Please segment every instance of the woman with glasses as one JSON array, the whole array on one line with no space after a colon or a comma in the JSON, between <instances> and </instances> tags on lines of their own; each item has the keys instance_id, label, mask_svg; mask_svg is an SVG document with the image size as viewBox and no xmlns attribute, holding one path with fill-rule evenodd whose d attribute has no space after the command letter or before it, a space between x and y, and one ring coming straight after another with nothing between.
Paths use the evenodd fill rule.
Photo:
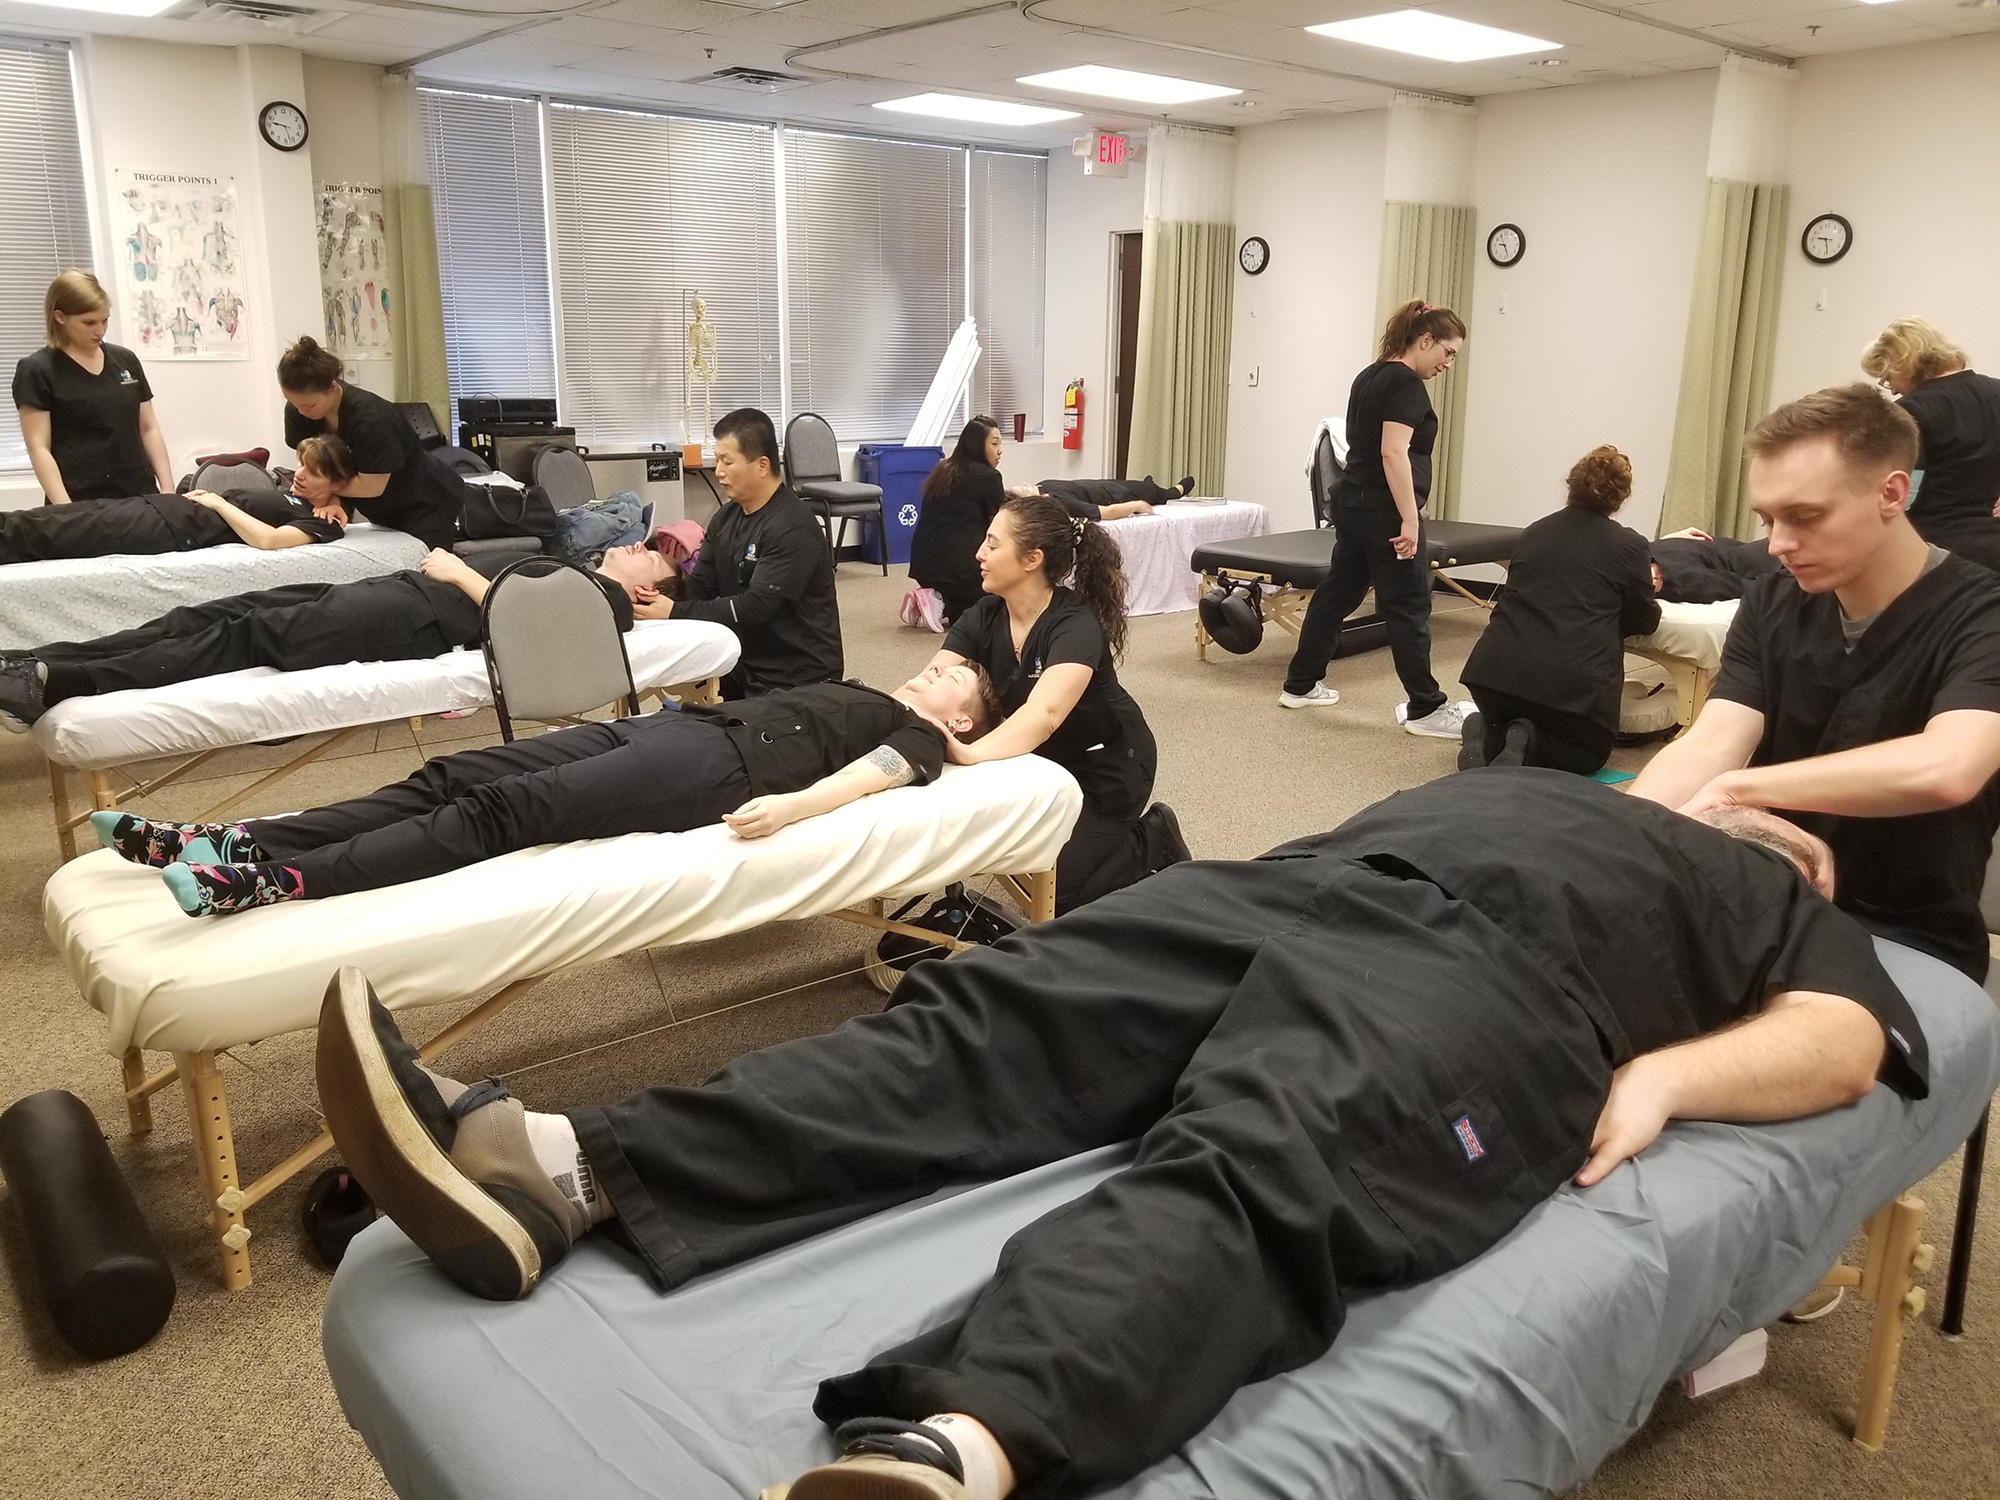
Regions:
<instances>
[{"instance_id":1,"label":"woman with glasses","mask_svg":"<svg viewBox=\"0 0 2000 1500\"><path fill-rule=\"evenodd\" d=\"M1428 497L1438 421L1424 384L1449 368L1462 348L1467 326L1453 311L1413 299L1393 312L1382 336L1378 361L1360 373L1351 389L1345 424L1349 449L1345 473L1335 497L1334 540L1330 573L1311 599L1279 701L1286 708L1331 706L1340 695L1321 680L1337 649L1343 623L1373 586L1407 702L1397 708L1397 719L1410 734L1458 740L1472 704L1449 702L1430 671L1430 576L1421 512Z\"/></svg>"},{"instance_id":2,"label":"woman with glasses","mask_svg":"<svg viewBox=\"0 0 2000 1500\"><path fill-rule=\"evenodd\" d=\"M1895 319L1862 354L1864 372L1886 386L1917 424L1920 435L1918 466L1922 478L1906 509L1911 522L1924 540L2000 572L2000 380L1969 370L1967 356L1937 326L1919 317Z\"/></svg>"}]
</instances>

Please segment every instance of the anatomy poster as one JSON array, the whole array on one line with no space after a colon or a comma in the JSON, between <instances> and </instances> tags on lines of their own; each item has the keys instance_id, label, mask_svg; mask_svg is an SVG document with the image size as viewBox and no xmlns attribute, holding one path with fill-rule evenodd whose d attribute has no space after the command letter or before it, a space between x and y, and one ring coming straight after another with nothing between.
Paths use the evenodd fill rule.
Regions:
<instances>
[{"instance_id":1,"label":"anatomy poster","mask_svg":"<svg viewBox=\"0 0 2000 1500\"><path fill-rule=\"evenodd\" d=\"M233 176L137 171L120 168L114 173L117 277L126 335L149 360L238 360L248 358L246 278L238 222L237 196Z\"/></svg>"},{"instance_id":2,"label":"anatomy poster","mask_svg":"<svg viewBox=\"0 0 2000 1500\"><path fill-rule=\"evenodd\" d=\"M328 347L344 358L387 358L391 352L390 294L386 280L387 244L381 187L346 183L325 183L320 186L318 202L318 231L320 267Z\"/></svg>"}]
</instances>

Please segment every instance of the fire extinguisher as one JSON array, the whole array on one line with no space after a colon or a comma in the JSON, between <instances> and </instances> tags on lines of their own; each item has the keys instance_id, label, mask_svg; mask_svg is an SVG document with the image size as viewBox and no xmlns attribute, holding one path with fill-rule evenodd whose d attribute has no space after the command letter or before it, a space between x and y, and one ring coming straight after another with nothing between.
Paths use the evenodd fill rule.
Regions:
<instances>
[{"instance_id":1,"label":"fire extinguisher","mask_svg":"<svg viewBox=\"0 0 2000 1500\"><path fill-rule=\"evenodd\" d=\"M1065 391L1064 402L1062 447L1066 450L1081 451L1083 444L1084 383L1081 378L1071 381Z\"/></svg>"}]
</instances>

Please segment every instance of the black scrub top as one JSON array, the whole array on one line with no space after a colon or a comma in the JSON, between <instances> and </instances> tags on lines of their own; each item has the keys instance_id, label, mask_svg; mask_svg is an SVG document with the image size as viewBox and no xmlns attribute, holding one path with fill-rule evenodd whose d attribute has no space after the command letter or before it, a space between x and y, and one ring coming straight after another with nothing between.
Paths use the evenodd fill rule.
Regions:
<instances>
[{"instance_id":1,"label":"black scrub top","mask_svg":"<svg viewBox=\"0 0 2000 1500\"><path fill-rule=\"evenodd\" d=\"M952 488L923 502L910 545L910 576L918 583L936 590L949 603L961 605L978 600L983 590L977 555L991 521L1007 500L1000 472L984 463L967 463Z\"/></svg>"},{"instance_id":2,"label":"black scrub top","mask_svg":"<svg viewBox=\"0 0 2000 1500\"><path fill-rule=\"evenodd\" d=\"M100 346L104 359L103 371L93 376L64 351L46 347L18 361L13 383L15 406L41 409L50 415L50 449L71 499L112 498L155 493L159 484L140 437L139 408L153 396L140 360L129 350L106 342Z\"/></svg>"},{"instance_id":3,"label":"black scrub top","mask_svg":"<svg viewBox=\"0 0 2000 1500\"><path fill-rule=\"evenodd\" d=\"M2000 712L2000 576L1954 555L1928 571L1878 615L1849 653L1835 594L1807 594L1784 572L1759 581L1747 590L1728 635L1712 695L1746 705L1764 715L1763 736L1750 764L1767 766L1920 733L1937 713L1966 709ZM1931 954L1983 982L1988 963L1988 940L1979 905L1993 834L2000 821L2000 778L1961 807L1899 817L1860 818L1778 809L1828 842L1836 854L1838 904L1874 932Z\"/></svg>"},{"instance_id":4,"label":"black scrub top","mask_svg":"<svg viewBox=\"0 0 2000 1500\"><path fill-rule=\"evenodd\" d=\"M1920 451L1917 467L1922 471L1922 483L1908 511L1912 523L1925 538L1971 521L1992 523L1994 504L2000 500L2000 380L1968 370L1934 378L1899 399L1901 405L1919 425Z\"/></svg>"},{"instance_id":5,"label":"black scrub top","mask_svg":"<svg viewBox=\"0 0 2000 1500\"><path fill-rule=\"evenodd\" d=\"M1652 588L1647 543L1638 533L1607 516L1572 506L1531 523L1516 542L1504 586L1459 679L1464 683L1505 693L1560 712L1582 716L1615 734L1623 679L1623 641L1626 636L1650 634L1659 627L1660 609Z\"/></svg>"},{"instance_id":6,"label":"black scrub top","mask_svg":"<svg viewBox=\"0 0 2000 1500\"><path fill-rule=\"evenodd\" d=\"M145 503L157 512L184 549L191 550L240 542L240 538L219 514L183 496L162 494L143 497ZM311 543L337 541L344 535L344 526L321 518L308 503L296 496L271 494L244 494L224 497L245 513L271 527L293 527L305 533Z\"/></svg>"},{"instance_id":7,"label":"black scrub top","mask_svg":"<svg viewBox=\"0 0 2000 1500\"><path fill-rule=\"evenodd\" d=\"M1035 752L1067 769L1078 780L1087 807L1113 819L1137 819L1150 799L1157 763L1155 740L1140 708L1119 683L1104 634L1090 608L1068 588L1057 588L1042 614L1029 629L1019 658L1015 655L1005 600L989 594L956 619L942 648L985 667L1009 717L1023 706L1047 667L1074 662L1092 669L1092 681L1064 721Z\"/></svg>"},{"instance_id":8,"label":"black scrub top","mask_svg":"<svg viewBox=\"0 0 2000 1500\"><path fill-rule=\"evenodd\" d=\"M303 417L287 403L284 415L286 445L295 448L306 437L334 433L348 446L358 473L389 475L388 482L379 498L347 498L348 507L374 523L413 535L430 547L450 548L458 538L458 525L465 497L465 480L434 452L424 449L408 419L387 400L363 388L342 383L337 425Z\"/></svg>"},{"instance_id":9,"label":"black scrub top","mask_svg":"<svg viewBox=\"0 0 2000 1500\"><path fill-rule=\"evenodd\" d=\"M1336 829L1270 852L1265 859L1318 855L1358 860L1396 877L1425 879L1480 912L1513 939L1593 1019L1614 1067L1640 1054L1710 1033L1756 1012L1772 991L1803 990L1844 996L1866 1007L1884 1027L1883 1082L1910 1098L1928 1093L1928 1050L1919 1023L1858 924L1824 900L1782 855L1721 833L1666 808L1562 771L1492 767L1461 772L1391 796Z\"/></svg>"},{"instance_id":10,"label":"black scrub top","mask_svg":"<svg viewBox=\"0 0 2000 1500\"><path fill-rule=\"evenodd\" d=\"M945 761L944 732L897 699L858 682L817 683L758 695L717 708L690 705L683 712L721 724L742 756L753 796L799 791L885 746L894 750L913 770L918 785L935 781Z\"/></svg>"},{"instance_id":11,"label":"black scrub top","mask_svg":"<svg viewBox=\"0 0 2000 1500\"><path fill-rule=\"evenodd\" d=\"M674 605L673 618L725 624L737 635L741 649L738 665L724 680L724 695L731 698L841 678L844 658L831 555L817 515L783 484L753 515L733 502L724 502L708 526L694 569L685 576L683 597Z\"/></svg>"},{"instance_id":12,"label":"black scrub top","mask_svg":"<svg viewBox=\"0 0 2000 1500\"><path fill-rule=\"evenodd\" d=\"M1355 378L1345 418L1349 450L1340 496L1342 505L1395 512L1381 453L1384 423L1397 422L1412 428L1409 455L1416 502L1421 510L1430 492L1432 459L1439 423L1422 379L1398 359L1374 363Z\"/></svg>"},{"instance_id":13,"label":"black scrub top","mask_svg":"<svg viewBox=\"0 0 2000 1500\"><path fill-rule=\"evenodd\" d=\"M1654 541L1650 548L1652 561L1658 564L1663 578L1659 597L1672 602L1707 603L1741 598L1749 581L1779 572L1782 565L1770 557L1767 539L1745 542L1724 537L1706 538L1670 537Z\"/></svg>"}]
</instances>

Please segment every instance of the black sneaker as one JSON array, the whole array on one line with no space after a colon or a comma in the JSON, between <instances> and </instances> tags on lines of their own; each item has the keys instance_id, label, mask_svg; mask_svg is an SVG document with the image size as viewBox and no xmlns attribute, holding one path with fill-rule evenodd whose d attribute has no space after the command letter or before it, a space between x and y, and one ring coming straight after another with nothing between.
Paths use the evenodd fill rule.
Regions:
<instances>
[{"instance_id":1,"label":"black sneaker","mask_svg":"<svg viewBox=\"0 0 2000 1500\"><path fill-rule=\"evenodd\" d=\"M1194 857L1184 838L1176 814L1168 804L1154 803L1143 816L1141 821L1145 830L1148 874L1155 873L1176 864L1190 860Z\"/></svg>"},{"instance_id":2,"label":"black sneaker","mask_svg":"<svg viewBox=\"0 0 2000 1500\"><path fill-rule=\"evenodd\" d=\"M31 656L0 661L0 723L15 733L26 733L46 710L45 695L47 668L40 660Z\"/></svg>"},{"instance_id":3,"label":"black sneaker","mask_svg":"<svg viewBox=\"0 0 2000 1500\"><path fill-rule=\"evenodd\" d=\"M307 1188L301 1208L302 1229L319 1260L330 1271L337 1269L351 1241L379 1216L375 1204L362 1186L343 1166L327 1167Z\"/></svg>"},{"instance_id":4,"label":"black sneaker","mask_svg":"<svg viewBox=\"0 0 2000 1500\"><path fill-rule=\"evenodd\" d=\"M1534 726L1530 721L1517 719L1509 722L1506 727L1503 745L1488 764L1495 766L1523 767L1533 746Z\"/></svg>"},{"instance_id":5,"label":"black sneaker","mask_svg":"<svg viewBox=\"0 0 2000 1500\"><path fill-rule=\"evenodd\" d=\"M378 1205L452 1280L477 1295L496 1301L524 1297L589 1226L582 1209L568 1201L535 1160L525 1129L522 1106L495 1080L468 1087L424 1069L359 970L348 966L330 984L320 1013L315 1062L322 1109L341 1155Z\"/></svg>"}]
</instances>

